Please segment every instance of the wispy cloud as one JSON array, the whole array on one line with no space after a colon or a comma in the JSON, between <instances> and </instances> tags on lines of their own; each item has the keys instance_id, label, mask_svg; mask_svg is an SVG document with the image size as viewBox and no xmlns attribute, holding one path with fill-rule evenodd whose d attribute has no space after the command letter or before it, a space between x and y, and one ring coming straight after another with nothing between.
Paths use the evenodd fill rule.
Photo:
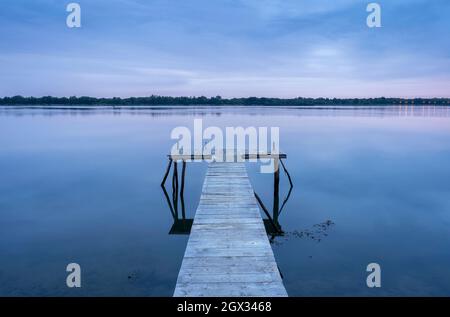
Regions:
<instances>
[{"instance_id":1,"label":"wispy cloud","mask_svg":"<svg viewBox=\"0 0 450 317\"><path fill-rule=\"evenodd\" d=\"M63 2L56 0L3 0L0 15L0 95L29 94L120 96L158 94L180 95L273 96L400 96L449 96L450 68L450 22L446 14L450 11L450 2L446 0L427 1L423 0L380 0L383 10L383 28L374 30L366 27L366 2L359 0L194 0L101 0L95 1L79 0L83 11L82 29L70 31L65 25L66 14Z\"/></svg>"}]
</instances>

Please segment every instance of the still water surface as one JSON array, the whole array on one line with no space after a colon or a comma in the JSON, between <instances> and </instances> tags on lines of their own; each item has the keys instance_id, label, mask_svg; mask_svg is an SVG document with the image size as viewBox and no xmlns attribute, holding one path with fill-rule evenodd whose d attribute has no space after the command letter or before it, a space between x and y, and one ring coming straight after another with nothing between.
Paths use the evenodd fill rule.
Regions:
<instances>
[{"instance_id":1,"label":"still water surface","mask_svg":"<svg viewBox=\"0 0 450 317\"><path fill-rule=\"evenodd\" d=\"M173 143L169 134L175 126L192 127L194 118L202 118L204 126L280 126L281 150L289 155L285 163L294 181L294 189L278 220L286 234L273 238L272 246L288 292L292 296L329 295L450 295L450 109L435 107L385 107L321 109L256 107L175 109L167 107L140 110L126 109L69 110L0 108L0 295L63 295L117 295L172 296L188 235L169 235L173 220L160 184L167 162L166 156ZM188 163L186 175L185 203L188 217L193 219L206 167L205 163ZM273 175L259 174L259 164L247 163L252 185L268 207L272 205ZM366 265L372 262L380 263L382 270L382 288L369 290L366 285ZM82 270L82 289L66 288L66 265L72 262L80 263ZM280 199L284 198L289 188L287 178L281 172Z\"/></svg>"}]
</instances>

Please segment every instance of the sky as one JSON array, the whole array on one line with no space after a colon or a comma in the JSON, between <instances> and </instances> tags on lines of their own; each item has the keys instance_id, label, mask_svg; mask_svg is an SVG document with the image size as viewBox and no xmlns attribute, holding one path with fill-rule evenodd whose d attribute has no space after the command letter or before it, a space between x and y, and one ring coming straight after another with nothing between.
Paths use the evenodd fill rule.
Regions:
<instances>
[{"instance_id":1,"label":"sky","mask_svg":"<svg viewBox=\"0 0 450 317\"><path fill-rule=\"evenodd\" d=\"M2 0L0 7L0 96L22 95L27 96L71 96L118 97L160 95L179 96L205 96L240 97L259 96L288 98L297 97L450 97L450 0L444 0L146 0ZM368 28L366 7L369 2L380 3L382 28ZM81 5L81 28L68 28L66 7L72 1Z\"/></svg>"}]
</instances>

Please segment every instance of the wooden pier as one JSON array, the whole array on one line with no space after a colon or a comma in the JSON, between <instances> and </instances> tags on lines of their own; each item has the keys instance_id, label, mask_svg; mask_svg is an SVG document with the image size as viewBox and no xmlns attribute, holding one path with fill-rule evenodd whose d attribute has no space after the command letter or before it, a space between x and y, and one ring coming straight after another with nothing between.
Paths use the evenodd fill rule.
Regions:
<instances>
[{"instance_id":1,"label":"wooden pier","mask_svg":"<svg viewBox=\"0 0 450 317\"><path fill-rule=\"evenodd\" d=\"M205 179L199 205L196 212L189 239L177 281L174 296L198 297L203 296L265 296L269 297L282 296L287 296L266 232L252 187L250 183L244 163L209 163Z\"/></svg>"}]
</instances>

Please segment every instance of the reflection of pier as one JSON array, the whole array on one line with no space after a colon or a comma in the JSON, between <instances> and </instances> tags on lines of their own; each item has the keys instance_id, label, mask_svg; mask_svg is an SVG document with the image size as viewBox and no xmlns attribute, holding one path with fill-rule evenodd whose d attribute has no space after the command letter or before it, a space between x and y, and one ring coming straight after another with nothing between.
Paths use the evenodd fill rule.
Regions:
<instances>
[{"instance_id":1,"label":"reflection of pier","mask_svg":"<svg viewBox=\"0 0 450 317\"><path fill-rule=\"evenodd\" d=\"M163 190L175 222L170 230L171 234L190 234L188 243L176 285L174 296L287 296L267 235L275 236L283 233L277 219L292 191L292 182L281 159L287 156L283 154L276 155L266 154L251 155L245 154L244 159L261 157L273 159L275 163L273 215L270 215L260 198L254 192L249 180L244 163L209 163L199 204L194 219L187 219L184 204L184 182L187 160L206 159L202 156L181 155L169 156L169 164L162 183ZM288 176L291 185L291 189L279 209L279 175L278 166L279 162ZM164 186L173 165L172 184L172 200ZM258 201L268 219L263 223L258 206ZM182 165L181 184L179 189L178 168L180 160ZM180 197L181 219L178 208L178 198Z\"/></svg>"},{"instance_id":2,"label":"reflection of pier","mask_svg":"<svg viewBox=\"0 0 450 317\"><path fill-rule=\"evenodd\" d=\"M261 208L264 212L268 219L264 219L264 223L267 234L271 237L270 239L271 243L277 236L282 236L284 233L281 226L279 222L279 217L285 206L290 197L293 187L293 183L289 173L286 168L286 167L281 159L279 161L288 179L290 186L287 194L283 200L280 208L279 203L279 183L280 179L279 174L279 169L277 165L276 170L274 173L274 185L273 200L272 217L268 210L256 192L254 194Z\"/></svg>"},{"instance_id":3,"label":"reflection of pier","mask_svg":"<svg viewBox=\"0 0 450 317\"><path fill-rule=\"evenodd\" d=\"M177 161L173 161L172 159L169 159L169 163L161 185L167 202L173 218L174 222L168 234L189 234L193 223L193 219L186 219L186 213L184 199L185 176L186 168L186 160L182 160L181 187L179 190L178 172ZM172 188L172 201L170 198L165 187L165 183L169 174L173 163ZM179 193L181 209L181 220L179 216L178 202L178 193Z\"/></svg>"}]
</instances>

